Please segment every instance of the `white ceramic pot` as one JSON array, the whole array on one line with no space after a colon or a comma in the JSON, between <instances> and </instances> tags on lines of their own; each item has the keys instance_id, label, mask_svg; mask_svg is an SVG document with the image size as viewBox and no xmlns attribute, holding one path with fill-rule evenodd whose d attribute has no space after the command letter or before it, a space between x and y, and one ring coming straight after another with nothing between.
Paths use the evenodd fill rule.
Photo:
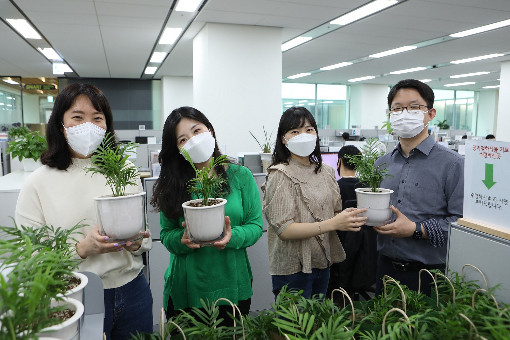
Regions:
<instances>
[{"instance_id":1,"label":"white ceramic pot","mask_svg":"<svg viewBox=\"0 0 510 340\"><path fill-rule=\"evenodd\" d=\"M115 197L111 196L105 196L93 198L96 202L98 222L100 228L102 232L113 240L130 240L136 238L139 232L144 230L144 201L145 191L137 194L131 194L124 196Z\"/></svg>"},{"instance_id":2,"label":"white ceramic pot","mask_svg":"<svg viewBox=\"0 0 510 340\"><path fill-rule=\"evenodd\" d=\"M262 153L260 154L261 156L262 170L263 172L267 172L267 168L271 165L272 159L272 153Z\"/></svg>"},{"instance_id":3,"label":"white ceramic pot","mask_svg":"<svg viewBox=\"0 0 510 340\"><path fill-rule=\"evenodd\" d=\"M58 305L64 304L70 308L70 309L75 311L75 314L70 318L66 320L61 323L44 329L40 332L38 336L41 336L66 340L78 340L80 337L79 330L79 326L83 317L84 313L84 307L82 303L74 299L70 298L63 298L63 301L52 302Z\"/></svg>"},{"instance_id":4,"label":"white ceramic pot","mask_svg":"<svg viewBox=\"0 0 510 340\"><path fill-rule=\"evenodd\" d=\"M58 296L62 296L72 298L77 300L82 303L84 303L83 296L83 291L85 287L88 283L88 277L85 275L81 273L77 272L73 272L73 276L77 278L81 281L79 285L69 290L63 294L58 294Z\"/></svg>"},{"instance_id":5,"label":"white ceramic pot","mask_svg":"<svg viewBox=\"0 0 510 340\"><path fill-rule=\"evenodd\" d=\"M197 199L185 202L182 205L185 217L187 234L190 240L196 243L205 243L212 242L220 238L225 228L225 224L224 220L225 212L224 208L228 200L221 198L216 198L216 200L221 200L221 203L215 205L198 207L189 206L190 203L202 201L201 199Z\"/></svg>"},{"instance_id":6,"label":"white ceramic pot","mask_svg":"<svg viewBox=\"0 0 510 340\"><path fill-rule=\"evenodd\" d=\"M390 207L390 200L393 190L381 188L378 188L378 192L372 192L370 188L359 188L355 189L357 200L357 208L366 208L368 211L357 216L364 216L368 217L366 225L371 226L377 226L384 225L390 219L392 212Z\"/></svg>"},{"instance_id":7,"label":"white ceramic pot","mask_svg":"<svg viewBox=\"0 0 510 340\"><path fill-rule=\"evenodd\" d=\"M23 158L23 159L21 162L24 171L27 172L31 172L35 170L39 167L41 166L41 164L39 160L36 161L32 159L27 158Z\"/></svg>"}]
</instances>

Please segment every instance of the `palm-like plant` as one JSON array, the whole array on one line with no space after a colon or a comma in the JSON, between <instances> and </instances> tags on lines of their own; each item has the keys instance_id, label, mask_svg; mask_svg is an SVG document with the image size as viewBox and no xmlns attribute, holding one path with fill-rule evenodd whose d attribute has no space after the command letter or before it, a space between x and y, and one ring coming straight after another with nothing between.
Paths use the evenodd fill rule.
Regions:
<instances>
[{"instance_id":1,"label":"palm-like plant","mask_svg":"<svg viewBox=\"0 0 510 340\"><path fill-rule=\"evenodd\" d=\"M377 192L383 179L391 175L387 174L387 169L382 168L382 165L375 166L376 160L384 154L379 148L379 140L376 138L372 138L366 142L366 143L362 148L362 155L348 155L346 156L355 167L356 172L359 178L360 182L369 186L372 192Z\"/></svg>"}]
</instances>

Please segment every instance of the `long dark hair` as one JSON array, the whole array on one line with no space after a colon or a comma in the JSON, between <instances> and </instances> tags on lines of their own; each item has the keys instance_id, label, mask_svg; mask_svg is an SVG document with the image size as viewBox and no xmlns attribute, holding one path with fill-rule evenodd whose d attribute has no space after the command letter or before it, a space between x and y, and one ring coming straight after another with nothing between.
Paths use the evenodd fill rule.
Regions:
<instances>
[{"instance_id":1,"label":"long dark hair","mask_svg":"<svg viewBox=\"0 0 510 340\"><path fill-rule=\"evenodd\" d=\"M317 133L318 135L318 130L316 122L312 114L305 107L291 107L284 112L279 123L275 146L272 158L272 165L283 163L288 164L289 158L291 157L291 153L285 145L284 145L282 140L284 135L290 130L303 127L307 121L312 125ZM310 163L316 163L315 173L318 172L322 165L322 159L320 149L319 138L317 138L316 146L313 152L309 156Z\"/></svg>"},{"instance_id":2,"label":"long dark hair","mask_svg":"<svg viewBox=\"0 0 510 340\"><path fill-rule=\"evenodd\" d=\"M183 118L191 119L199 122L205 125L209 130L215 139L216 138L213 126L204 114L195 108L185 106L173 110L166 120L164 126L162 136L162 147L159 156L159 162L161 165L161 170L159 178L155 181L153 192L153 196L150 203L157 209L162 212L169 218L176 218L183 215L182 203L192 198L188 191L188 181L196 175L190 163L180 154L177 144L176 127ZM215 169L216 173L227 179L226 169L222 166L217 166ZM213 156L218 158L221 154L216 141ZM227 181L222 191L229 193L230 189Z\"/></svg>"},{"instance_id":3,"label":"long dark hair","mask_svg":"<svg viewBox=\"0 0 510 340\"><path fill-rule=\"evenodd\" d=\"M96 110L104 114L108 133L115 136L113 125L113 117L109 102L101 90L91 84L73 83L65 88L56 98L54 104L46 129L46 135L48 148L41 156L41 163L53 168L57 168L60 170L66 170L70 165L72 161L72 155L65 137L62 123L64 114L74 103L78 96L83 95L87 96Z\"/></svg>"}]
</instances>

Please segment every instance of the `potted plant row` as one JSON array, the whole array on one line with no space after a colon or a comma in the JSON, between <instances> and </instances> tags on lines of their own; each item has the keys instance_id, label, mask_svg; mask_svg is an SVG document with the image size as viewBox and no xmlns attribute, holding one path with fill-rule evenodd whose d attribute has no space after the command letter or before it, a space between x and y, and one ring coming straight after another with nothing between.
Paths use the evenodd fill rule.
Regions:
<instances>
[{"instance_id":1,"label":"potted plant row","mask_svg":"<svg viewBox=\"0 0 510 340\"><path fill-rule=\"evenodd\" d=\"M79 262L74 256L74 239L71 235L82 225L77 225L70 229L53 228L52 226L44 226L37 228L20 226L10 227L0 227L0 333L3 339L30 339L42 336L49 336L61 339L73 339L79 337L79 324L83 317L84 309L82 302L70 297L68 291L77 288L71 288L70 281L74 281L76 270ZM82 281L74 284L83 287L87 282Z\"/></svg>"},{"instance_id":2,"label":"potted plant row","mask_svg":"<svg viewBox=\"0 0 510 340\"><path fill-rule=\"evenodd\" d=\"M355 188L358 208L366 208L368 212L358 215L367 217L366 225L371 226L376 226L383 225L391 217L390 200L393 190L379 187L384 178L390 176L382 165L375 165L376 160L385 154L380 150L380 142L376 137L368 140L361 148L361 155L348 155L350 162L355 166L355 170L360 182L369 187Z\"/></svg>"},{"instance_id":3,"label":"potted plant row","mask_svg":"<svg viewBox=\"0 0 510 340\"><path fill-rule=\"evenodd\" d=\"M188 184L188 190L192 197L199 197L182 203L186 225L186 230L188 238L195 243L210 244L221 238L225 230L225 224L224 220L226 199L221 197L224 195L223 188L226 179L216 173L215 168L219 166L224 166L227 162L227 158L224 154L218 157L212 157L209 161L203 168L199 169L194 164L186 150L181 149L181 152L191 165L195 172L195 177L190 180Z\"/></svg>"},{"instance_id":4,"label":"potted plant row","mask_svg":"<svg viewBox=\"0 0 510 340\"><path fill-rule=\"evenodd\" d=\"M138 234L145 229L144 206L144 200L145 192L133 194L125 193L129 185L136 186L139 175L138 170L128 159L134 153L138 144L130 142L116 145L113 135L108 133L101 144L94 153L91 158L91 165L86 171L96 174L102 174L106 179L106 183L110 187L112 194L94 198L97 207L98 225L103 235L109 236L111 242L122 240L134 240L141 236Z\"/></svg>"}]
</instances>

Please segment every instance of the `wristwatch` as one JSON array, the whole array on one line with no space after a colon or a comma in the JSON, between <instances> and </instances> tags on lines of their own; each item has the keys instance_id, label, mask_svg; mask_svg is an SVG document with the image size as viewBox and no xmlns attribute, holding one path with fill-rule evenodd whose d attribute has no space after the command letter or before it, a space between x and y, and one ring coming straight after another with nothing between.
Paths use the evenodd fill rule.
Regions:
<instances>
[{"instance_id":1,"label":"wristwatch","mask_svg":"<svg viewBox=\"0 0 510 340\"><path fill-rule=\"evenodd\" d=\"M415 222L416 224L416 228L413 234L412 238L415 239L419 240L422 239L422 230L421 223L417 222Z\"/></svg>"}]
</instances>

